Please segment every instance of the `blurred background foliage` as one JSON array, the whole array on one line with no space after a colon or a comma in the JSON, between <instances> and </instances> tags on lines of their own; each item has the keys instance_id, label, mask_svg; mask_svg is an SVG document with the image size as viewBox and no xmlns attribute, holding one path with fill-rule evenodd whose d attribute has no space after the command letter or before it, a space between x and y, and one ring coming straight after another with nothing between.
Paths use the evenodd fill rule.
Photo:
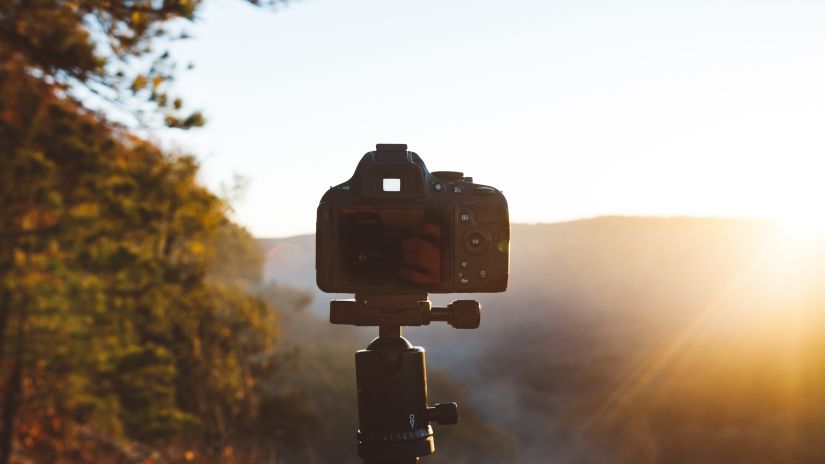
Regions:
<instances>
[{"instance_id":1,"label":"blurred background foliage","mask_svg":"<svg viewBox=\"0 0 825 464\"><path fill-rule=\"evenodd\" d=\"M0 327L2 354L2 458L7 460L12 443L36 461L65 460L94 461L94 453L129 452L119 439L132 439L150 443L175 441L201 443L213 455L229 446L260 413L255 382L265 373L278 330L274 311L253 291L260 277L261 257L251 236L227 217L227 204L197 183L197 166L191 157L168 154L124 131L113 129L25 69L6 61L0 79L3 121L0 127L0 212Z\"/></svg>"},{"instance_id":2,"label":"blurred background foliage","mask_svg":"<svg viewBox=\"0 0 825 464\"><path fill-rule=\"evenodd\" d=\"M198 166L192 157L163 151L132 133L129 126L108 118L97 102L133 116L133 127L145 127L156 119L171 127L188 128L203 124L199 113L183 114L183 102L168 95L168 83L174 76L169 54L153 46L178 33L176 21L193 19L200 2L188 0L132 1L0 0L0 368L0 462L98 462L195 459L257 462L274 456L274 445L261 445L245 455L241 443L274 440L261 414L278 413L290 403L266 395L259 382L275 374L278 325L273 305L258 294L262 256L251 234L230 220L226 203L197 182Z\"/></svg>"}]
</instances>

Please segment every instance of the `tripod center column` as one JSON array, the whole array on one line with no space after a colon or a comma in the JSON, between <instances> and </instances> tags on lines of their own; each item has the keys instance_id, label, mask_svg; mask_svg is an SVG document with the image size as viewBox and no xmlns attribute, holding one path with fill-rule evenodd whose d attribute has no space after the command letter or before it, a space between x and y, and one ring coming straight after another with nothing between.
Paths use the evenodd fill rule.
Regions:
<instances>
[{"instance_id":1,"label":"tripod center column","mask_svg":"<svg viewBox=\"0 0 825 464\"><path fill-rule=\"evenodd\" d=\"M429 455L435 450L432 428L428 419L425 353L423 348L413 346L401 336L400 326L383 326L379 328L379 336L367 348L356 353L356 376L359 416L358 455L367 462L392 462Z\"/></svg>"}]
</instances>

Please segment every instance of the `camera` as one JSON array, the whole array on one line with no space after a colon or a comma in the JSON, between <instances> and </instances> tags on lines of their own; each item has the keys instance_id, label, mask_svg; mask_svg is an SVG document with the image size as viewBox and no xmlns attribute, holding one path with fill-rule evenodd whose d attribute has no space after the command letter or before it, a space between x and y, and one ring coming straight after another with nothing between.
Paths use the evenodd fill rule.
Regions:
<instances>
[{"instance_id":1,"label":"camera","mask_svg":"<svg viewBox=\"0 0 825 464\"><path fill-rule=\"evenodd\" d=\"M317 210L316 237L316 282L321 290L332 293L408 294L468 292L505 292L508 283L510 230L508 207L504 195L494 187L477 184L460 172L446 171L429 172L421 158L404 144L377 144L376 150L364 154L351 179L329 189L323 196Z\"/></svg>"}]
</instances>

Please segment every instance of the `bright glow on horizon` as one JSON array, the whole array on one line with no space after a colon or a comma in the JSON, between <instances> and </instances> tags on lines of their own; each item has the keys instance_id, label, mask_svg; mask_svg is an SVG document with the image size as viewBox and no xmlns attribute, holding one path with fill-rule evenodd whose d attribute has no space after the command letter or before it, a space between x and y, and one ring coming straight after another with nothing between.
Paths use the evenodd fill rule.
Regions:
<instances>
[{"instance_id":1,"label":"bright glow on horizon","mask_svg":"<svg viewBox=\"0 0 825 464\"><path fill-rule=\"evenodd\" d=\"M792 240L804 242L825 235L825 217L807 212L797 216L791 216L779 219L781 225L787 237Z\"/></svg>"}]
</instances>

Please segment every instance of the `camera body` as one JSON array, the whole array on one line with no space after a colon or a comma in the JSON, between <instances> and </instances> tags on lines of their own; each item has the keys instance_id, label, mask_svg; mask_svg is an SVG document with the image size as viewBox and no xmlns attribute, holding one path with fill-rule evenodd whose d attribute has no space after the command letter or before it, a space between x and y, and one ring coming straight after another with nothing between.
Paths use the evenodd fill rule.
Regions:
<instances>
[{"instance_id":1,"label":"camera body","mask_svg":"<svg viewBox=\"0 0 825 464\"><path fill-rule=\"evenodd\" d=\"M378 144L375 150L364 155L350 180L329 189L322 197L317 212L316 235L316 282L322 291L333 293L386 294L410 294L472 292L501 292L506 290L509 270L509 215L506 199L497 188L473 183L472 179L459 172L429 172L421 158L402 144Z\"/></svg>"}]
</instances>

